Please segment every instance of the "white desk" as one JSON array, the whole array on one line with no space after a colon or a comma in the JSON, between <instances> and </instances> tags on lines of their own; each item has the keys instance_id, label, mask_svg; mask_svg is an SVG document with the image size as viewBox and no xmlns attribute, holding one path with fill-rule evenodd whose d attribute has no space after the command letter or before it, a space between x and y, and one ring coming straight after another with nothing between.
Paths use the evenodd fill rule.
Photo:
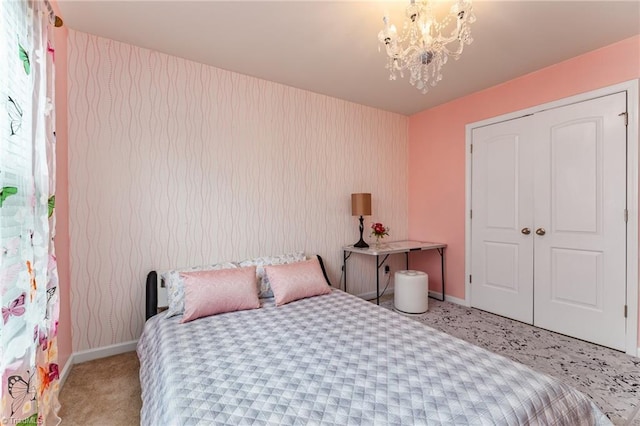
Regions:
<instances>
[{"instance_id":1,"label":"white desk","mask_svg":"<svg viewBox=\"0 0 640 426\"><path fill-rule=\"evenodd\" d=\"M411 241L391 241L386 243L382 243L378 248L374 244L368 248L358 248L351 245L343 247L343 269L345 280L345 293L347 290L347 261L353 253L372 256L376 256L376 301L379 306L379 270L391 254L405 253L406 261L406 268L409 269L409 253L414 251L437 250L441 257L442 291L442 301L444 300L445 294L444 252L447 245L442 243ZM384 257L380 263L380 256Z\"/></svg>"}]
</instances>

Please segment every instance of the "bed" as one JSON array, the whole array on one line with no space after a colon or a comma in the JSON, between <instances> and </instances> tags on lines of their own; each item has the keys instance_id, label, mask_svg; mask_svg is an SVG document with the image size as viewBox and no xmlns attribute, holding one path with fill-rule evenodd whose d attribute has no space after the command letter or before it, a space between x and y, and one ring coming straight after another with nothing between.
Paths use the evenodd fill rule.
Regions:
<instances>
[{"instance_id":1,"label":"bed","mask_svg":"<svg viewBox=\"0 0 640 426\"><path fill-rule=\"evenodd\" d=\"M180 316L167 317L166 312L153 315L159 306L155 272L149 275L147 286L148 319L138 345L143 406L141 412L141 425L206 425L213 424L252 425L356 425L419 425L423 424L516 425L530 424L607 425L609 421L588 398L571 387L527 367L438 331L411 319L335 289L328 294L302 299L277 307L271 299L261 299L261 308L209 316L185 323L180 323Z\"/></svg>"}]
</instances>

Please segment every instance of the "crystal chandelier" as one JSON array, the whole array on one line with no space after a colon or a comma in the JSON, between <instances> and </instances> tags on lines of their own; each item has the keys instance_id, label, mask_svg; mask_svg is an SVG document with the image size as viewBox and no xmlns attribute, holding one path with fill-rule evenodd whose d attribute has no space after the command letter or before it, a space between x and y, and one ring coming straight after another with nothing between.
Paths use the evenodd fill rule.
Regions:
<instances>
[{"instance_id":1,"label":"crystal chandelier","mask_svg":"<svg viewBox=\"0 0 640 426\"><path fill-rule=\"evenodd\" d=\"M437 21L432 5L432 1L424 0L412 0L406 11L406 15L403 27L403 34L399 36L394 25L390 24L387 15L383 19L385 26L378 34L379 43L384 44L388 59L386 66L390 71L390 80L396 80L397 74L404 78L404 72L408 71L410 75L410 83L424 94L428 92L429 86L435 86L442 78L441 69L443 65L447 63L449 57L459 59L465 45L472 44L470 26L475 20L470 0L457 0L455 4L451 6L449 13L441 22Z\"/></svg>"}]
</instances>

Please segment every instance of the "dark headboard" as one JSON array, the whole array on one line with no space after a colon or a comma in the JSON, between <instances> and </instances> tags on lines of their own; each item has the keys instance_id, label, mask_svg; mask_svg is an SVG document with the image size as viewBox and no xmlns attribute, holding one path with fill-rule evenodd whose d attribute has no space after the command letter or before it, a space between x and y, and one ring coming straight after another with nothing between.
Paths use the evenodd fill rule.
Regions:
<instances>
[{"instance_id":1,"label":"dark headboard","mask_svg":"<svg viewBox=\"0 0 640 426\"><path fill-rule=\"evenodd\" d=\"M159 282L158 271L152 271L148 273L146 280L145 316L146 320L147 320L158 313L158 288ZM320 255L316 255L322 270L323 274L328 285L332 286L326 271L323 260Z\"/></svg>"},{"instance_id":2,"label":"dark headboard","mask_svg":"<svg viewBox=\"0 0 640 426\"><path fill-rule=\"evenodd\" d=\"M157 305L158 279L158 275L156 271L152 271L147 274L146 282L145 319L147 320L153 316L157 314Z\"/></svg>"}]
</instances>

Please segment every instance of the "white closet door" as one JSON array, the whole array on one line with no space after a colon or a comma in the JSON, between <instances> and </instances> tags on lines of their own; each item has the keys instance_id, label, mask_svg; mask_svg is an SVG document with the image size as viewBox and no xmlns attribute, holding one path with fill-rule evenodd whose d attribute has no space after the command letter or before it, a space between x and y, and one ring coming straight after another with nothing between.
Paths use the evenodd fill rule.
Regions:
<instances>
[{"instance_id":1,"label":"white closet door","mask_svg":"<svg viewBox=\"0 0 640 426\"><path fill-rule=\"evenodd\" d=\"M474 307L532 324L533 316L533 268L532 264L533 214L532 193L533 163L533 146L529 140L530 116L518 119L473 130L472 185L472 216L471 302ZM525 227L532 232L528 235L522 231Z\"/></svg>"},{"instance_id":2,"label":"white closet door","mask_svg":"<svg viewBox=\"0 0 640 426\"><path fill-rule=\"evenodd\" d=\"M545 125L534 125L535 143L534 199L535 211L535 229L544 229L544 235L534 235L534 325L620 350L625 350L625 322L624 311L626 284L626 225L624 214L626 203L626 129L623 118L618 115L626 110L626 94L620 93L535 114L535 122Z\"/></svg>"}]
</instances>

